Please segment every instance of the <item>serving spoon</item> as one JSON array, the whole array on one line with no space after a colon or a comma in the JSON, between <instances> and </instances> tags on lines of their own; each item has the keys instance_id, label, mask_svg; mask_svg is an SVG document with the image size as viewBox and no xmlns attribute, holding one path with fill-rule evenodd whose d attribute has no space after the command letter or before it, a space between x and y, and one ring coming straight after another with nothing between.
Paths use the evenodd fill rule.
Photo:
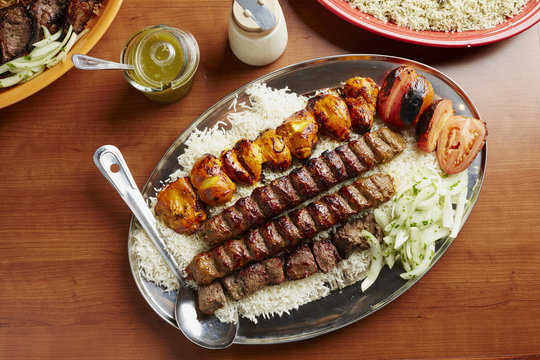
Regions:
<instances>
[{"instance_id":1,"label":"serving spoon","mask_svg":"<svg viewBox=\"0 0 540 360\"><path fill-rule=\"evenodd\" d=\"M72 55L72 60L73 64L77 69L84 70L112 70L116 69L123 70L134 70L133 65L114 62L109 61L93 57L86 55L76 53Z\"/></svg>"},{"instance_id":2,"label":"serving spoon","mask_svg":"<svg viewBox=\"0 0 540 360\"><path fill-rule=\"evenodd\" d=\"M238 328L238 321L231 323L222 323L214 316L208 316L201 313L198 309L196 295L188 286L179 269L177 262L168 251L156 225L156 220L146 203L133 178L119 149L111 145L105 145L96 150L94 157L94 161L97 167L116 190L131 210L162 256L170 269L178 280L180 287L177 291L177 296L174 311L174 317L179 328L186 337L199 346L210 349L219 349L229 347L234 341Z\"/></svg>"}]
</instances>

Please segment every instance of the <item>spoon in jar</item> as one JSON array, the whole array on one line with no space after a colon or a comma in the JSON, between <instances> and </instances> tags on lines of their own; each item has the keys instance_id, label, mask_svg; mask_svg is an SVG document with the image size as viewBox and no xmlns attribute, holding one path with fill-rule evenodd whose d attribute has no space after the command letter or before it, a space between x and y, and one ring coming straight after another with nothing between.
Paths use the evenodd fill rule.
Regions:
<instances>
[{"instance_id":1,"label":"spoon in jar","mask_svg":"<svg viewBox=\"0 0 540 360\"><path fill-rule=\"evenodd\" d=\"M116 69L123 70L134 70L133 65L113 62L93 57L86 55L76 53L72 55L72 60L73 64L77 69L84 70L112 70Z\"/></svg>"},{"instance_id":2,"label":"spoon in jar","mask_svg":"<svg viewBox=\"0 0 540 360\"><path fill-rule=\"evenodd\" d=\"M119 149L111 145L105 145L96 150L94 157L94 161L97 167L116 190L129 207L160 253L171 270L178 280L180 287L177 293L174 314L178 327L189 340L202 347L210 349L219 349L229 347L234 341L238 328L238 321L231 323L222 323L214 316L207 316L198 311L196 295L188 286L179 269L177 262L168 251L156 225L156 220L138 188Z\"/></svg>"}]
</instances>

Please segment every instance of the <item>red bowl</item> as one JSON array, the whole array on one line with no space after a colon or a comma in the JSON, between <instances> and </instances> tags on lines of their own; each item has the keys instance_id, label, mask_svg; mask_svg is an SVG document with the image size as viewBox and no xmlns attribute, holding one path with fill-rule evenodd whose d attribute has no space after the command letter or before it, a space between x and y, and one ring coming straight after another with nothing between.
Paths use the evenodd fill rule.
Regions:
<instances>
[{"instance_id":1,"label":"red bowl","mask_svg":"<svg viewBox=\"0 0 540 360\"><path fill-rule=\"evenodd\" d=\"M352 7L345 0L318 0L321 4L334 13L345 20L361 28L383 36L397 40L420 45L439 47L468 47L484 45L500 41L521 33L535 24L540 20L540 0L529 0L524 6L518 14L504 22L490 29L483 30L456 32L417 31L377 19Z\"/></svg>"}]
</instances>

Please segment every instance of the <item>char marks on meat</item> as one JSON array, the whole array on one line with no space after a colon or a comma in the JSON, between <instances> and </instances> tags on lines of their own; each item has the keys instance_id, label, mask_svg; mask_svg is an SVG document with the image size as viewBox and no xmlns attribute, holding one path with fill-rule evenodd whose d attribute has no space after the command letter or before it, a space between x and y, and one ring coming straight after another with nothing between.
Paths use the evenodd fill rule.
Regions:
<instances>
[{"instance_id":1,"label":"char marks on meat","mask_svg":"<svg viewBox=\"0 0 540 360\"><path fill-rule=\"evenodd\" d=\"M33 2L27 7L20 5L8 7L0 12L0 65L28 53L32 48L32 44L42 39L43 35L42 25L44 26L52 33L56 33L61 26L66 30L70 25L73 26L73 31L78 34L84 29L94 13L94 9L102 0L38 0Z\"/></svg>"},{"instance_id":2,"label":"char marks on meat","mask_svg":"<svg viewBox=\"0 0 540 360\"><path fill-rule=\"evenodd\" d=\"M97 0L69 0L69 4L67 8L65 23L66 30L70 25L73 27L73 31L78 34L83 30L88 22L92 16L94 9L95 5L97 4Z\"/></svg>"},{"instance_id":3,"label":"char marks on meat","mask_svg":"<svg viewBox=\"0 0 540 360\"><path fill-rule=\"evenodd\" d=\"M238 277L241 281L245 295L248 295L260 290L266 286L269 282L269 278L266 272L266 269L264 265L260 263L255 263L250 266L242 270L238 273Z\"/></svg>"},{"instance_id":4,"label":"char marks on meat","mask_svg":"<svg viewBox=\"0 0 540 360\"><path fill-rule=\"evenodd\" d=\"M332 241L343 258L348 258L355 249L365 250L369 248L369 243L362 234L362 230L366 230L373 234L381 243L383 235L381 227L377 224L373 215L369 214L362 218L345 224L344 224L337 229L336 233L332 236Z\"/></svg>"},{"instance_id":5,"label":"char marks on meat","mask_svg":"<svg viewBox=\"0 0 540 360\"><path fill-rule=\"evenodd\" d=\"M226 299L222 286L219 282L215 282L209 285L199 287L198 294L199 309L204 313L208 315L213 314L217 310L225 305Z\"/></svg>"},{"instance_id":6,"label":"char marks on meat","mask_svg":"<svg viewBox=\"0 0 540 360\"><path fill-rule=\"evenodd\" d=\"M69 0L38 0L29 6L29 10L30 14L33 19L36 26L36 40L43 38L43 31L41 27L44 26L52 33L58 31L60 25L65 18L65 14Z\"/></svg>"},{"instance_id":7,"label":"char marks on meat","mask_svg":"<svg viewBox=\"0 0 540 360\"><path fill-rule=\"evenodd\" d=\"M294 224L299 230L301 234L303 239L308 239L314 237L317 233L317 228L315 224L313 219L306 208L301 208L294 211L290 212L287 217L291 219Z\"/></svg>"},{"instance_id":8,"label":"char marks on meat","mask_svg":"<svg viewBox=\"0 0 540 360\"><path fill-rule=\"evenodd\" d=\"M281 236L284 238L286 243L290 246L294 246L304 239L304 237L297 226L293 222L289 216L284 216L276 219L276 227Z\"/></svg>"},{"instance_id":9,"label":"char marks on meat","mask_svg":"<svg viewBox=\"0 0 540 360\"><path fill-rule=\"evenodd\" d=\"M201 229L203 238L209 245L214 246L240 235L245 231L257 227L262 223L276 216L285 210L293 208L344 180L354 178L361 172L371 169L374 165L388 161L398 154L402 152L405 147L405 142L400 135L387 128L383 127L365 134L361 138L349 142L310 160L303 166L282 177L276 179L269 184L255 189L251 195L237 201L236 203L202 224ZM236 215L233 219L230 214Z\"/></svg>"},{"instance_id":10,"label":"char marks on meat","mask_svg":"<svg viewBox=\"0 0 540 360\"><path fill-rule=\"evenodd\" d=\"M301 239L308 241L317 233L346 220L348 216L358 213L368 208L388 200L393 196L394 190L391 178L387 175L376 174L369 177L358 180L347 186L342 187L337 194L324 195L320 200L312 202L305 207L293 210L289 213L263 225L257 229L250 231L243 239L230 240L204 253L198 254L186 268L187 273L200 285L209 284L215 280L239 270L247 264L277 255L281 252L295 247ZM212 259L215 264L210 264Z\"/></svg>"},{"instance_id":11,"label":"char marks on meat","mask_svg":"<svg viewBox=\"0 0 540 360\"><path fill-rule=\"evenodd\" d=\"M323 273L327 273L337 265L341 258L336 248L329 239L325 239L314 243L312 247L313 254L319 268Z\"/></svg>"},{"instance_id":12,"label":"char marks on meat","mask_svg":"<svg viewBox=\"0 0 540 360\"><path fill-rule=\"evenodd\" d=\"M265 267L268 278L269 285L276 285L282 283L285 279L285 273L283 269L284 265L284 260L280 257L273 257L263 261L263 264Z\"/></svg>"},{"instance_id":13,"label":"char marks on meat","mask_svg":"<svg viewBox=\"0 0 540 360\"><path fill-rule=\"evenodd\" d=\"M287 256L286 267L287 276L292 280L296 280L305 278L317 272L317 266L313 254L308 245L302 245L293 251Z\"/></svg>"},{"instance_id":14,"label":"char marks on meat","mask_svg":"<svg viewBox=\"0 0 540 360\"><path fill-rule=\"evenodd\" d=\"M310 173L317 184L320 191L324 191L328 189L334 185L338 182L334 176L332 172L324 160L323 156L313 158L308 160L305 166Z\"/></svg>"},{"instance_id":15,"label":"char marks on meat","mask_svg":"<svg viewBox=\"0 0 540 360\"><path fill-rule=\"evenodd\" d=\"M298 169L296 169L287 176L290 177L292 183L295 189L301 197L304 200L312 198L318 194L321 190L318 188L317 184L310 173L307 168L303 166Z\"/></svg>"},{"instance_id":16,"label":"char marks on meat","mask_svg":"<svg viewBox=\"0 0 540 360\"><path fill-rule=\"evenodd\" d=\"M256 203L260 208L266 218L271 218L277 215L284 209L284 205L279 200L278 196L274 192L271 185L266 185L256 188L253 192L251 196L255 199ZM203 224L202 231L206 241L211 244L220 243L220 242L238 235L240 233L235 233L234 235L226 234L221 234L213 232ZM215 218L219 217L223 213L219 213ZM217 240L207 240L215 238Z\"/></svg>"},{"instance_id":17,"label":"char marks on meat","mask_svg":"<svg viewBox=\"0 0 540 360\"><path fill-rule=\"evenodd\" d=\"M248 233L245 240L248 248L253 257L256 261L261 260L269 256L270 252L267 247L265 242L259 231L255 230Z\"/></svg>"},{"instance_id":18,"label":"char marks on meat","mask_svg":"<svg viewBox=\"0 0 540 360\"><path fill-rule=\"evenodd\" d=\"M0 19L0 54L1 52L0 64L5 63L26 53L29 49L34 38L35 29L34 24L26 8L22 6L15 6L6 9Z\"/></svg>"},{"instance_id":19,"label":"char marks on meat","mask_svg":"<svg viewBox=\"0 0 540 360\"><path fill-rule=\"evenodd\" d=\"M225 290L233 299L237 301L269 285L275 285L283 283L286 279L295 280L304 278L313 274L318 271L329 273L341 260L340 251L344 259L357 249L364 250L369 248L368 242L361 236L362 230L368 230L382 242L382 230L375 220L374 215L368 214L363 217L341 226L332 238L327 238L312 244L311 248L306 244L301 245L285 255L269 258L259 263L252 264L243 270L225 277L220 280ZM217 287L212 291L208 291L209 286L205 285L200 287L204 292L199 291L199 301L205 309L216 308L217 304L224 304L223 296ZM210 285L219 284L219 280Z\"/></svg>"}]
</instances>

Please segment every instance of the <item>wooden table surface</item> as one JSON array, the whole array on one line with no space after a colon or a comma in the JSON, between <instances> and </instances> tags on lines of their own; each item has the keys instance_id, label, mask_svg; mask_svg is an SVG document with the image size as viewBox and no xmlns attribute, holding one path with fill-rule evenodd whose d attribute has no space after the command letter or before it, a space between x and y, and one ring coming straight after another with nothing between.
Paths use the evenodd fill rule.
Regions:
<instances>
[{"instance_id":1,"label":"wooden table surface","mask_svg":"<svg viewBox=\"0 0 540 360\"><path fill-rule=\"evenodd\" d=\"M183 26L193 32L201 47L201 62L193 88L187 97L172 105L156 105L128 85L119 72L87 72L72 70L44 90L0 112L0 273L0 358L136 358L225 359L242 358L273 359L284 357L297 359L487 357L540 354L540 165L538 139L540 132L540 53L538 24L522 34L496 44L477 48L443 49L411 45L380 37L350 25L311 0L281 0L289 31L289 45L281 58L266 67L249 67L235 58L228 46L226 30L230 1L125 0L114 22L89 55L115 60L128 36L141 27L161 23ZM205 350L192 344L151 310L136 288L128 263L126 242L131 213L94 165L91 156L100 145L114 144L121 149L138 184L143 184L169 145L200 114L231 91L264 74L287 65L317 57L350 53L373 53L399 56L419 61L443 71L463 87L476 104L489 129L487 171L483 187L472 214L456 240L435 267L408 292L375 314L343 329L310 340L274 346L234 346L222 351Z\"/></svg>"}]
</instances>

